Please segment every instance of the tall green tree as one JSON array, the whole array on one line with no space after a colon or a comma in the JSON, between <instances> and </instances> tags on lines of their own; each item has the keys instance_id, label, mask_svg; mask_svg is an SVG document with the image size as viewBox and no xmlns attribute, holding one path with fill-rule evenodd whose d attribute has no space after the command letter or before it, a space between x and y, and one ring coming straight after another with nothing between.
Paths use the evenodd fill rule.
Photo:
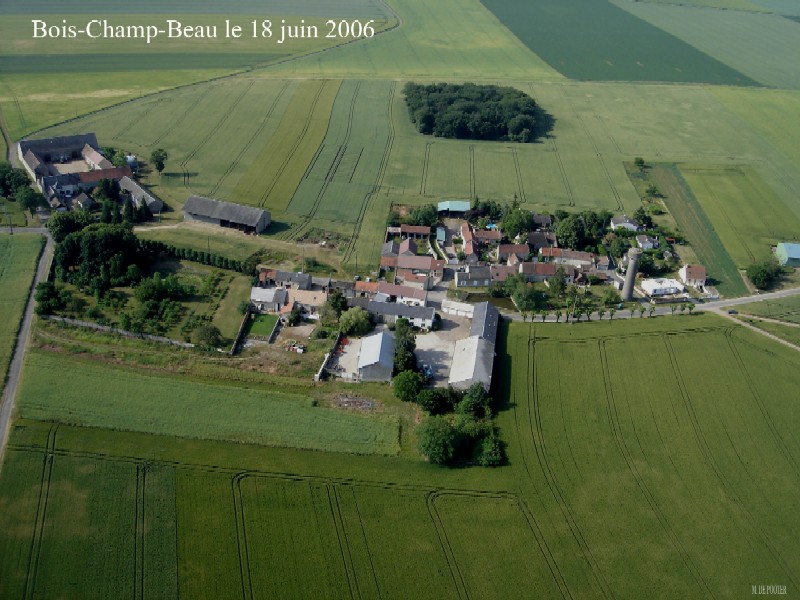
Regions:
<instances>
[{"instance_id":1,"label":"tall green tree","mask_svg":"<svg viewBox=\"0 0 800 600\"><path fill-rule=\"evenodd\" d=\"M162 148L157 148L151 152L150 161L156 169L160 176L164 169L166 161L169 157L167 151Z\"/></svg>"}]
</instances>

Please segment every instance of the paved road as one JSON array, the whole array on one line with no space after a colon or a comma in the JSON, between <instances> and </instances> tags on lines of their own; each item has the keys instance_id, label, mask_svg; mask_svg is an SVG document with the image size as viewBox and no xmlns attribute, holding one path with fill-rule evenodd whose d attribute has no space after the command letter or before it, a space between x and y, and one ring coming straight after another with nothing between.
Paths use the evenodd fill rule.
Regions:
<instances>
[{"instance_id":1,"label":"paved road","mask_svg":"<svg viewBox=\"0 0 800 600\"><path fill-rule=\"evenodd\" d=\"M30 339L34 310L34 300L35 288L37 284L47 279L53 256L54 243L47 230L15 229L14 236L18 231L25 234L40 233L46 235L47 241L41 256L22 321L13 357L0 403L0 468L2 468L2 461L9 431L11 417L13 413L17 389L25 356Z\"/></svg>"}]
</instances>

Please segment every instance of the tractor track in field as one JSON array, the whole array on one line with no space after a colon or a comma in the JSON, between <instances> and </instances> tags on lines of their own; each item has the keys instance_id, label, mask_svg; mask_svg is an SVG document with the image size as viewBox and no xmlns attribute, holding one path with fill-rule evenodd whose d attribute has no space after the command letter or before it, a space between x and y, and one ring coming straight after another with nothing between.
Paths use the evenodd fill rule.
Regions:
<instances>
[{"instance_id":1,"label":"tractor track in field","mask_svg":"<svg viewBox=\"0 0 800 600\"><path fill-rule=\"evenodd\" d=\"M358 502L355 486L351 486L351 491L353 499L353 504L355 508L364 545L370 565L371 576L377 592L379 600L382 600L383 596L378 580L372 553L370 549L365 527Z\"/></svg>"},{"instance_id":2,"label":"tractor track in field","mask_svg":"<svg viewBox=\"0 0 800 600\"><path fill-rule=\"evenodd\" d=\"M556 561L536 520L532 510L522 498L517 499L517 505L525 520L547 564L551 575L559 588L562 599L574 598Z\"/></svg>"},{"instance_id":3,"label":"tractor track in field","mask_svg":"<svg viewBox=\"0 0 800 600\"><path fill-rule=\"evenodd\" d=\"M290 83L289 81L285 81L260 123L253 133L220 177L208 194L214 196L225 181L236 168L239 164L241 160L249 151L252 145L255 141L262 133L269 121L276 107L282 98Z\"/></svg>"},{"instance_id":4,"label":"tractor track in field","mask_svg":"<svg viewBox=\"0 0 800 600\"><path fill-rule=\"evenodd\" d=\"M350 598L354 600L356 597L361 598L361 594L358 588L358 582L352 562L352 556L339 503L337 489L335 484L326 483L325 488L331 515L336 533L339 550L348 586Z\"/></svg>"},{"instance_id":5,"label":"tractor track in field","mask_svg":"<svg viewBox=\"0 0 800 600\"><path fill-rule=\"evenodd\" d=\"M375 197L382 187L388 165L389 157L393 147L395 136L395 130L393 120L393 107L394 97L396 92L397 82L393 81L391 85L387 106L387 116L388 130L387 141L384 149L376 178L371 190L365 194L359 213L351 240L347 247L343 259L343 263L347 262L353 254L368 209L372 204Z\"/></svg>"},{"instance_id":6,"label":"tractor track in field","mask_svg":"<svg viewBox=\"0 0 800 600\"><path fill-rule=\"evenodd\" d=\"M551 147L556 159L557 164L564 188L566 192L569 206L575 206L574 196L558 148L554 138L550 138Z\"/></svg>"},{"instance_id":7,"label":"tractor track in field","mask_svg":"<svg viewBox=\"0 0 800 600\"><path fill-rule=\"evenodd\" d=\"M335 177L345 154L346 154L352 131L356 104L361 88L361 81L358 81L354 89L348 112L348 120L344 136L331 163L319 189L309 212L304 216L296 227L292 229L288 239L298 239L301 234L314 218L330 185ZM336 95L342 91L341 85ZM291 201L287 209L291 209ZM323 141L327 136L328 132L327 130ZM330 129L330 120L328 126Z\"/></svg>"},{"instance_id":8,"label":"tractor track in field","mask_svg":"<svg viewBox=\"0 0 800 600\"><path fill-rule=\"evenodd\" d=\"M173 121L171 125L166 128L157 138L150 142L149 146L156 146L176 129L181 126L188 116L211 92L216 86L210 84L205 86L203 91L197 95L193 102L188 106L178 118Z\"/></svg>"},{"instance_id":9,"label":"tractor track in field","mask_svg":"<svg viewBox=\"0 0 800 600\"><path fill-rule=\"evenodd\" d=\"M580 123L582 128L594 151L606 179L615 201L617 205L617 210L624 210L620 195L615 185L605 162L603 155L600 151L594 139L584 121L577 113L573 113L576 120Z\"/></svg>"},{"instance_id":10,"label":"tractor track in field","mask_svg":"<svg viewBox=\"0 0 800 600\"><path fill-rule=\"evenodd\" d=\"M237 545L240 572L242 596L243 600L253 600L254 596L246 528L246 520L244 510L244 501L241 488L241 484L242 480L249 476L249 473L240 471L231 478L231 487L233 499L233 506L236 525Z\"/></svg>"},{"instance_id":11,"label":"tractor track in field","mask_svg":"<svg viewBox=\"0 0 800 600\"><path fill-rule=\"evenodd\" d=\"M422 196L424 196L426 192L427 180L429 168L430 156L432 142L426 142L425 147L422 166L422 170L420 182L419 193Z\"/></svg>"},{"instance_id":12,"label":"tractor track in field","mask_svg":"<svg viewBox=\"0 0 800 600\"><path fill-rule=\"evenodd\" d=\"M469 169L470 191L470 198L474 198L476 195L476 186L475 163L475 147L472 143L469 146Z\"/></svg>"},{"instance_id":13,"label":"tractor track in field","mask_svg":"<svg viewBox=\"0 0 800 600\"><path fill-rule=\"evenodd\" d=\"M127 133L132 129L139 124L155 109L159 107L164 100L164 98L158 98L158 99L150 103L148 107L139 115L133 117L130 122L113 136L111 140L126 141L130 142L130 140L125 140L121 137Z\"/></svg>"},{"instance_id":14,"label":"tractor track in field","mask_svg":"<svg viewBox=\"0 0 800 600\"><path fill-rule=\"evenodd\" d=\"M136 465L134 536L133 567L133 600L144 600L145 594L144 588L145 568L145 497L147 465L139 461Z\"/></svg>"},{"instance_id":15,"label":"tractor track in field","mask_svg":"<svg viewBox=\"0 0 800 600\"><path fill-rule=\"evenodd\" d=\"M751 376L746 363L742 358L741 355L732 338L732 328L725 330L725 335L726 341L735 359L740 371L744 378L748 388L756 402L761 413L771 433L779 452L791 467L796 477L800 480L800 468L782 438L771 415L768 410Z\"/></svg>"},{"instance_id":16,"label":"tractor track in field","mask_svg":"<svg viewBox=\"0 0 800 600\"><path fill-rule=\"evenodd\" d=\"M536 540L541 539L540 548L544 548L543 553L547 561L551 573L558 572L559 576L558 581L564 584L559 586L564 597L564 590L566 590L568 597L573 597L566 582L561 575L558 565L546 540L534 517L533 512L527 504L522 496L520 496L520 505L524 508L523 513L528 521L529 526L536 531L539 535ZM516 409L517 404L515 387L510 386L509 391L509 396L512 401L515 429L519 440L524 439L518 413ZM525 451L521 450L520 455L521 461L527 477L529 481L533 482L534 480L529 467ZM509 379L506 385L510 385ZM535 444L533 439L530 441ZM531 328L529 324L529 333Z\"/></svg>"},{"instance_id":17,"label":"tractor track in field","mask_svg":"<svg viewBox=\"0 0 800 600\"><path fill-rule=\"evenodd\" d=\"M26 576L26 582L24 600L32 600L35 596L35 588L40 561L43 536L52 477L52 471L55 454L56 437L59 425L54 425L49 428L46 446L43 450L43 464L35 519L34 531L29 552Z\"/></svg>"},{"instance_id":18,"label":"tractor track in field","mask_svg":"<svg viewBox=\"0 0 800 600\"><path fill-rule=\"evenodd\" d=\"M302 128L294 143L280 165L271 182L258 199L257 206L264 207L269 196L274 188L277 184L294 155L305 139L314 116L319 99L326 85L324 80L320 85L313 98L311 106Z\"/></svg>"},{"instance_id":19,"label":"tractor track in field","mask_svg":"<svg viewBox=\"0 0 800 600\"><path fill-rule=\"evenodd\" d=\"M687 387L674 350L668 335L661 334L667 351L674 376L679 388L682 400L693 429L695 440L701 453L730 500L736 505L741 515L769 553L775 563L779 565L793 585L797 588L797 582L793 576L792 572L770 540L766 532L760 527L719 466L712 452L701 426Z\"/></svg>"},{"instance_id":20,"label":"tractor track in field","mask_svg":"<svg viewBox=\"0 0 800 600\"><path fill-rule=\"evenodd\" d=\"M538 369L536 369L536 340L535 333L529 338L527 345L527 364L526 375L527 379L528 433L535 451L542 474L549 490L567 524L571 534L604 598L616 598L613 590L609 585L595 556L583 535L571 508L564 494L559 485L548 458L543 433L538 394ZM533 478L529 474L530 481L535 483Z\"/></svg>"},{"instance_id":21,"label":"tractor track in field","mask_svg":"<svg viewBox=\"0 0 800 600\"><path fill-rule=\"evenodd\" d=\"M184 158L179 164L183 172L183 185L188 191L192 191L189 185L189 174L187 166L194 158L215 136L234 113L236 109L246 94L253 88L255 81L250 80L244 89L232 102L223 115L210 130L206 132L203 138Z\"/></svg>"},{"instance_id":22,"label":"tractor track in field","mask_svg":"<svg viewBox=\"0 0 800 600\"><path fill-rule=\"evenodd\" d=\"M511 150L515 171L517 181L517 185L520 197L520 201L523 203L527 202L527 197L524 185L520 163L518 155L516 148L511 147Z\"/></svg>"},{"instance_id":23,"label":"tractor track in field","mask_svg":"<svg viewBox=\"0 0 800 600\"><path fill-rule=\"evenodd\" d=\"M436 532L440 547L447 563L456 592L460 600L469 600L469 596L468 589L464 581L463 576L459 567L440 515L435 505L435 500L439 493L435 491L426 495L425 500L426 507L430 518Z\"/></svg>"},{"instance_id":24,"label":"tractor track in field","mask_svg":"<svg viewBox=\"0 0 800 600\"><path fill-rule=\"evenodd\" d=\"M622 430L617 403L609 373L608 355L605 346L605 340L599 340L598 348L604 385L607 413L610 429L616 445L626 464L640 492L649 506L651 511L656 518L674 550L678 553L684 565L697 583L710 598L716 597L702 574L695 564L659 505L655 496L649 488L638 468L634 457L629 448ZM640 441L636 435L638 445L644 456Z\"/></svg>"}]
</instances>

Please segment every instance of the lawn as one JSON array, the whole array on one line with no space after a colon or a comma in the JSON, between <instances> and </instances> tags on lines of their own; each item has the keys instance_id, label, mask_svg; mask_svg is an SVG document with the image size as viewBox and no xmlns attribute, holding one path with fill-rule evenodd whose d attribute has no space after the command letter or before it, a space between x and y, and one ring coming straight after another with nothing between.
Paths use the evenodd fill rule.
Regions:
<instances>
[{"instance_id":1,"label":"lawn","mask_svg":"<svg viewBox=\"0 0 800 600\"><path fill-rule=\"evenodd\" d=\"M632 15L613 3L590 0L563 0L555 4L546 0L523 1L482 0L484 5L524 43L552 67L569 78L583 80L684 82L738 85L755 85L754 80L704 53L678 38ZM661 8L650 5L646 8Z\"/></svg>"},{"instance_id":2,"label":"lawn","mask_svg":"<svg viewBox=\"0 0 800 600\"><path fill-rule=\"evenodd\" d=\"M22 208L18 202L9 200L0 196L0 222L2 227L6 227L10 224L14 227L25 227L27 224L27 218ZM2 146L0 143L0 151L2 151Z\"/></svg>"},{"instance_id":3,"label":"lawn","mask_svg":"<svg viewBox=\"0 0 800 600\"><path fill-rule=\"evenodd\" d=\"M37 261L45 240L39 235L20 234L14 235L0 234L0 312L3 316L0 329L0 379L4 382L11 359L22 317L37 267Z\"/></svg>"},{"instance_id":4,"label":"lawn","mask_svg":"<svg viewBox=\"0 0 800 600\"><path fill-rule=\"evenodd\" d=\"M277 315L269 314L255 314L251 316L248 328L248 334L267 337L271 334L278 319Z\"/></svg>"},{"instance_id":5,"label":"lawn","mask_svg":"<svg viewBox=\"0 0 800 600\"><path fill-rule=\"evenodd\" d=\"M240 307L240 303L249 301L249 296L252 284L252 278L244 275L235 275L230 282L226 293L219 303L218 307L214 313L212 324L219 328L224 338L232 340L238 332L243 317Z\"/></svg>"},{"instance_id":6,"label":"lawn","mask_svg":"<svg viewBox=\"0 0 800 600\"><path fill-rule=\"evenodd\" d=\"M800 325L800 297L796 296L780 299L756 302L749 304L739 305L735 308L741 313L747 314L794 323Z\"/></svg>"},{"instance_id":7,"label":"lawn","mask_svg":"<svg viewBox=\"0 0 800 600\"><path fill-rule=\"evenodd\" d=\"M372 418L311 406L307 398L300 394L256 387L245 389L137 370L129 370L95 364L89 361L37 351L29 354L22 383L18 408L23 418L51 420L78 425L201 439L215 439L254 444L294 447L343 452L395 454L398 450L398 425L396 420ZM52 375L57 369L65 373L60 378ZM185 419L191 412L193 419Z\"/></svg>"},{"instance_id":8,"label":"lawn","mask_svg":"<svg viewBox=\"0 0 800 600\"><path fill-rule=\"evenodd\" d=\"M646 597L655 589L666 597L685 596L685 589L700 586L702 596L729 597L747 593L760 576L793 586L800 560L796 498L800 490L800 445L793 434L800 422L792 403L800 378L797 353L709 314L680 317L565 325L519 323L501 328L495 377L500 433L508 445L509 465L496 469L440 469L409 456L354 455L158 436L25 419L29 393L23 388L21 418L15 425L0 482L0 527L10 534L0 538L0 596L17 597L27 589L41 596L72 589L79 598L117 597L137 589L212 598L239 598L242 586L256 597L279 596L349 598L351 593L388 598L501 597ZM83 376L84 361L34 352L33 372L69 367L70 372ZM124 381L112 375L92 378L101 389L145 384L138 373L124 371ZM61 401L73 410L77 401L60 389ZM172 400L182 400L170 383L165 383ZM181 410L195 422L204 413ZM50 406L51 419L65 409ZM194 389L201 402L209 395Z\"/></svg>"}]
</instances>

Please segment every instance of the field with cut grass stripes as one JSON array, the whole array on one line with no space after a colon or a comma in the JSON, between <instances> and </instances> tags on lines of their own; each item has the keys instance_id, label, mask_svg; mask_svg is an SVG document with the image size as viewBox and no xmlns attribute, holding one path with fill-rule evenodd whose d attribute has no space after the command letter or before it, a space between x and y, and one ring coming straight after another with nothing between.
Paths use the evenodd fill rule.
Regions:
<instances>
[{"instance_id":1,"label":"field with cut grass stripes","mask_svg":"<svg viewBox=\"0 0 800 600\"><path fill-rule=\"evenodd\" d=\"M143 371L133 371L95 364L89 361L34 350L28 357L18 403L20 415L25 418L57 421L76 425L141 432L188 438L225 440L235 442L345 452L394 454L398 452L398 422L393 418L369 417L312 406L307 398L298 394L272 389L244 389ZM49 376L56 369L69 374L59 378Z\"/></svg>"},{"instance_id":2,"label":"field with cut grass stripes","mask_svg":"<svg viewBox=\"0 0 800 600\"><path fill-rule=\"evenodd\" d=\"M11 361L17 335L37 267L37 261L44 243L43 237L38 235L18 234L14 235L0 234L0 313L3 317L0 321L0 383L4 383L8 368Z\"/></svg>"}]
</instances>

